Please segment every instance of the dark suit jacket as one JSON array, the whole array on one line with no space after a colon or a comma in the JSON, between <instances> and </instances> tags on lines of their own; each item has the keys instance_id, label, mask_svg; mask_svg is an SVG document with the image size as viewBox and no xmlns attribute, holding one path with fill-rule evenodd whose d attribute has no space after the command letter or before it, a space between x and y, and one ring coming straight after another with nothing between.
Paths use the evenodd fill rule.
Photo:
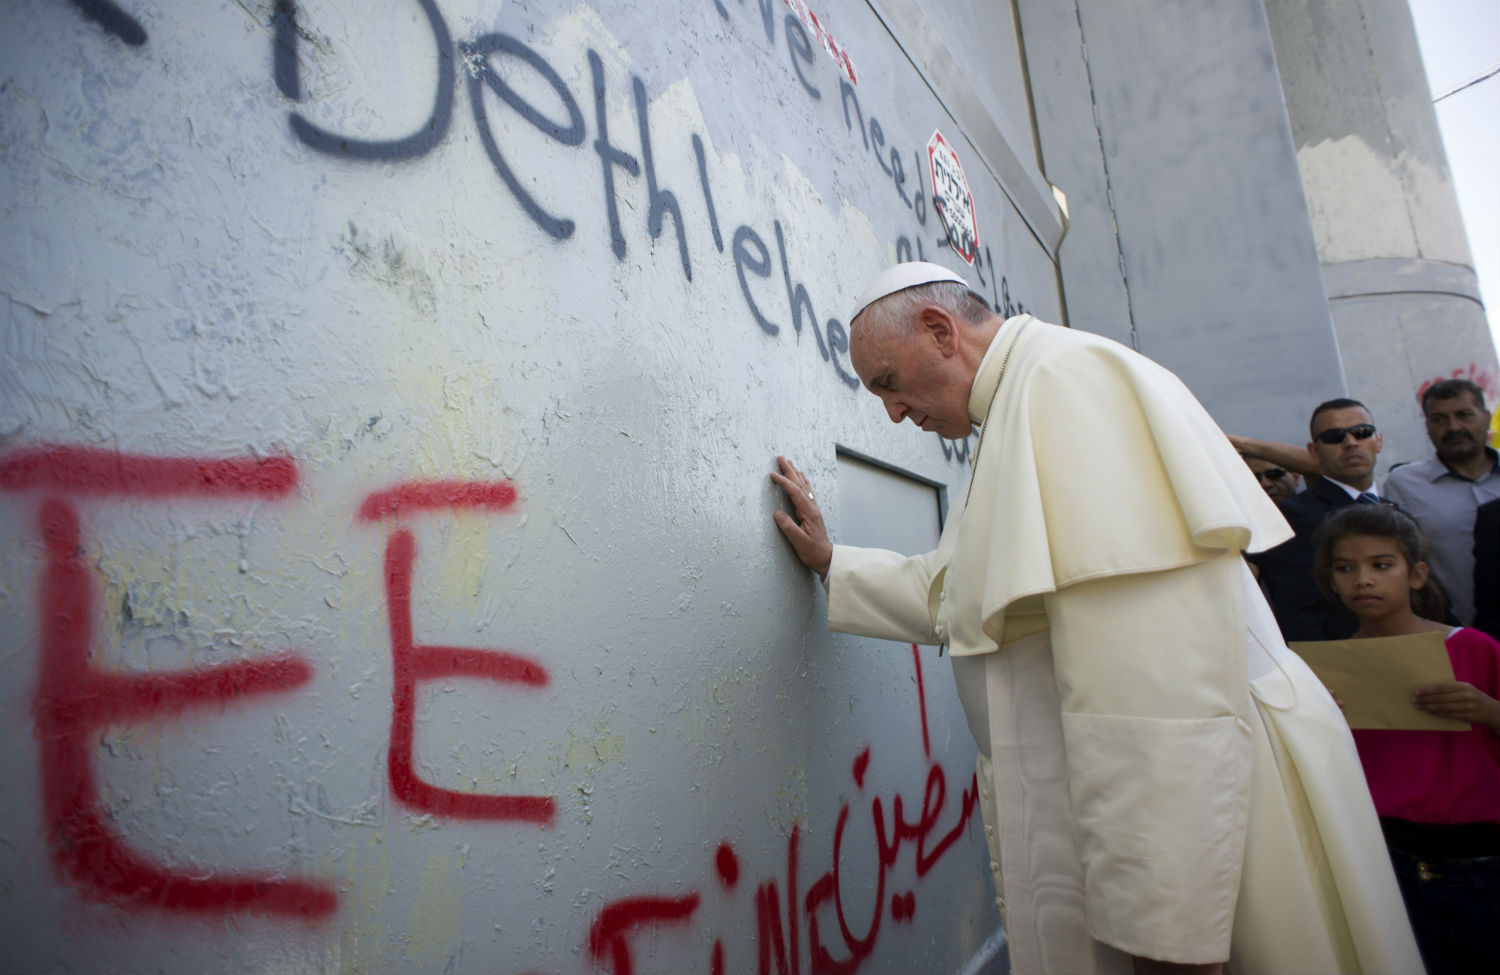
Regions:
<instances>
[{"instance_id":1,"label":"dark suit jacket","mask_svg":"<svg viewBox=\"0 0 1500 975\"><path fill-rule=\"evenodd\" d=\"M1277 503L1295 533L1294 538L1276 547L1249 557L1259 570L1259 577L1285 639L1291 641L1346 639L1358 629L1359 619L1333 597L1324 596L1317 586L1313 574L1313 536L1330 512L1357 502L1338 486L1319 477L1312 480L1304 491Z\"/></svg>"},{"instance_id":2,"label":"dark suit jacket","mask_svg":"<svg viewBox=\"0 0 1500 975\"><path fill-rule=\"evenodd\" d=\"M1474 589L1475 609L1474 626L1500 641L1500 499L1480 505L1477 510L1474 537L1475 568L1474 573Z\"/></svg>"}]
</instances>

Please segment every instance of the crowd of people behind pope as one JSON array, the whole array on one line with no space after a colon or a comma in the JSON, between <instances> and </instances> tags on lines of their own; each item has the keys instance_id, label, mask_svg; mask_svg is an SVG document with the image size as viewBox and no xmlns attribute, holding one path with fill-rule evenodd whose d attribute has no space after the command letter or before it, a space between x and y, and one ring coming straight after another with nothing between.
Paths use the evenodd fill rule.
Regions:
<instances>
[{"instance_id":1,"label":"crowd of people behind pope","mask_svg":"<svg viewBox=\"0 0 1500 975\"><path fill-rule=\"evenodd\" d=\"M1417 939L1430 972L1471 970L1475 959L1495 960L1494 935L1500 922L1500 700L1500 513L1500 455L1488 444L1491 418L1482 388L1466 379L1449 379L1423 388L1419 400L1434 453L1425 459L1394 464L1380 484L1375 476L1383 438L1367 406L1348 397L1328 400L1312 410L1307 447L1231 435L1230 439L1296 533L1290 541L1248 558L1288 643L1443 632L1455 681L1416 690L1413 707L1470 723L1468 731L1355 730L1354 737Z\"/></svg>"}]
</instances>

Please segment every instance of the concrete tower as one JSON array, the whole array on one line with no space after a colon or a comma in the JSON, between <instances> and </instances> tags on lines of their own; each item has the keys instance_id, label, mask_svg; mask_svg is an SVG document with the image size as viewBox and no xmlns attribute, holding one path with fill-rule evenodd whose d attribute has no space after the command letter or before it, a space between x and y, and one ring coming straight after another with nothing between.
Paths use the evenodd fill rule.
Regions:
<instances>
[{"instance_id":1,"label":"concrete tower","mask_svg":"<svg viewBox=\"0 0 1500 975\"><path fill-rule=\"evenodd\" d=\"M1268 0L1266 7L1325 284L1350 395L1367 402L1386 436L1385 462L1415 459L1429 452L1416 394L1424 385L1441 378L1462 377L1477 381L1492 402L1497 392L1496 359L1407 3L1403 0Z\"/></svg>"}]
</instances>

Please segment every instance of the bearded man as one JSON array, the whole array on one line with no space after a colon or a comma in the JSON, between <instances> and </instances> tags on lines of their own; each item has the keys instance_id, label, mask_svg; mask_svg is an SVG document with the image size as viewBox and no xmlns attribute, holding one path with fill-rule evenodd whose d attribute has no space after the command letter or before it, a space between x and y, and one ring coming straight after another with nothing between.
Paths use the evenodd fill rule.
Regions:
<instances>
[{"instance_id":1,"label":"bearded man","mask_svg":"<svg viewBox=\"0 0 1500 975\"><path fill-rule=\"evenodd\" d=\"M956 439L980 427L969 485L952 510L936 551L916 556L831 544L807 477L784 457L772 477L791 497L793 509L774 518L801 560L827 581L829 628L883 639L948 645L960 699L978 747L983 814L1013 967L1022 972L1213 971L1417 971L1420 964L1350 734L1335 703L1303 663L1288 651L1240 552L1274 545L1291 535L1285 522L1206 411L1171 373L1114 342L1021 315L1002 321L953 271L915 261L883 272L860 299L850 325L850 363L891 419Z\"/></svg>"}]
</instances>

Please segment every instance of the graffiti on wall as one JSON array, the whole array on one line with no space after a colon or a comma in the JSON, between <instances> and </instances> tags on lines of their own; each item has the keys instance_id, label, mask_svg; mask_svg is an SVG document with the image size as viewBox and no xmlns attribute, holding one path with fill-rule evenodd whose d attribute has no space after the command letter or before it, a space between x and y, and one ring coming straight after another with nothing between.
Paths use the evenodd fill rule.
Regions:
<instances>
[{"instance_id":1,"label":"graffiti on wall","mask_svg":"<svg viewBox=\"0 0 1500 975\"><path fill-rule=\"evenodd\" d=\"M643 231L653 245L669 228L684 281L693 282L692 245L679 197L682 187L663 186L656 161L662 136L650 125L647 81L634 73L627 79L636 123L631 146L609 128L605 100L612 82L597 51L585 50L594 136L579 98L553 64L516 36L495 32L456 42L435 0L416 0L432 38L437 78L429 116L406 136L378 140L322 128L294 108L286 113L290 136L315 153L353 162L403 162L418 159L442 144L452 124L460 64L468 103L480 144L512 202L534 227L559 243L574 238L579 220L550 203L544 204L524 182L497 138L491 112L508 110L562 150L591 151L598 159L609 245L618 263L627 260L631 232ZM723 220L714 201L713 178L700 132L689 136L711 243L718 254L729 253L747 315L768 339L784 338L787 323L797 346L810 333L811 347L843 386L856 391L860 383L847 363L848 333L839 318L820 318L801 270L791 266L786 241L795 230L773 215L769 226ZM951 247L940 226L929 232L921 148L890 145L878 115L865 112L851 77L838 79L839 105L847 132L864 150L855 157L875 167L917 226L913 233L899 235L894 243L897 260L926 260L929 252ZM818 103L825 95L811 77L815 50L804 23L811 19L819 41L851 76L852 63L803 4L787 1L790 10L779 21L788 59L805 97ZM278 93L294 104L307 100L298 65L302 32L296 0L275 0L271 17L271 76ZM1013 297L1007 276L996 269L987 245L974 261L980 289L996 312L1006 317L1026 311L1025 303ZM146 43L146 33L136 21L109 0L73 0L80 13L137 47ZM555 95L564 117L551 117L521 93L528 85L505 80L519 72ZM776 0L751 0L769 45L777 44ZM946 460L967 463L968 446L939 439ZM644 196L639 205L627 198L626 178L639 181ZM718 15L730 21L731 7L716 1ZM769 297L763 289L777 277L780 285ZM629 225L629 219L643 219L644 227Z\"/></svg>"},{"instance_id":2,"label":"graffiti on wall","mask_svg":"<svg viewBox=\"0 0 1500 975\"><path fill-rule=\"evenodd\" d=\"M56 872L88 897L114 903L192 912L248 910L319 918L333 911L337 898L327 886L265 874L235 874L205 879L174 871L132 852L104 815L91 759L96 731L110 724L146 722L242 697L291 692L312 680L313 670L301 653L289 652L220 666L157 674L126 674L107 671L92 664L95 585L85 561L76 497L102 494L163 500L174 498L285 497L297 483L296 467L289 458L214 460L128 456L87 449L55 448L12 454L0 459L0 490L43 490L37 525L46 553L39 598L40 639L37 686L33 707L48 845Z\"/></svg>"},{"instance_id":3,"label":"graffiti on wall","mask_svg":"<svg viewBox=\"0 0 1500 975\"><path fill-rule=\"evenodd\" d=\"M1482 368L1476 363L1471 361L1466 368L1455 368L1449 375L1440 375L1427 380L1418 387L1416 398L1419 404L1426 391L1436 383L1452 379L1464 379L1474 383L1483 391L1487 402L1493 403L1500 395L1500 380L1492 369Z\"/></svg>"},{"instance_id":4,"label":"graffiti on wall","mask_svg":"<svg viewBox=\"0 0 1500 975\"><path fill-rule=\"evenodd\" d=\"M79 447L43 446L0 454L0 490L38 497L37 529L45 551L38 594L38 678L33 704L47 844L58 879L86 898L126 909L146 908L192 914L254 914L319 921L337 912L338 896L333 886L276 872L191 875L136 853L109 824L93 770L99 730L106 725L145 724L247 698L294 693L317 677L304 651L284 650L233 663L160 673L114 672L92 661L98 585L86 559L81 503L103 496L169 505L176 500L221 501L244 498L286 502L300 481L296 461L286 456L220 459L145 456ZM849 765L856 798L842 803L831 838L830 866L803 888L799 881L801 827L793 824L785 848L785 874L756 884L753 900L758 971L801 975L803 930L809 971L852 972L874 951L884 918L909 925L917 910L914 890L887 891L887 876L907 848L920 880L968 831L979 799L977 778L951 797L946 769L932 757L921 656L911 645L926 771L919 802L863 793L873 755L867 745ZM555 798L543 795L483 795L440 788L419 778L414 763L416 687L424 681L458 678L484 680L521 693L551 681L543 661L507 650L420 644L413 633L411 603L416 543L411 524L416 518L444 511L514 512L518 490L508 481L418 481L386 486L363 497L355 516L365 524L397 523L386 539L384 575L393 682L387 773L390 796L405 807L443 819L506 822L545 829L556 821ZM691 925L705 894L696 891L634 895L605 903L589 928L588 953L621 975L635 970L631 936L659 926ZM845 906L845 836L851 817L867 810L873 828L875 905L870 919L851 919ZM724 894L738 890L743 866L727 838L716 848L713 871ZM728 970L722 938L715 940L707 968L717 974Z\"/></svg>"},{"instance_id":5,"label":"graffiti on wall","mask_svg":"<svg viewBox=\"0 0 1500 975\"><path fill-rule=\"evenodd\" d=\"M831 841L831 867L813 879L804 892L798 882L802 830L794 824L787 839L784 876L759 883L754 894L757 971L763 975L802 975L801 933L806 930L808 972L845 975L856 972L875 950L885 916L899 924L910 924L916 915L915 890L894 891L887 900L887 877L906 847L912 850L916 878L924 878L967 832L979 803L977 772L972 774L952 807L943 765L932 759L920 650L914 643L911 649L921 720L923 752L928 764L921 800L912 819L901 794L891 797L889 811L881 795L869 796L868 807L876 847L869 853L873 864L874 902L870 918L851 918L845 906L844 838L852 813L864 810L847 800L840 806ZM598 913L589 933L589 952L597 963L608 964L617 975L629 975L636 970L629 935L645 928L688 923L702 902L702 891L692 890L682 894L636 896L611 903ZM728 841L719 845L714 862L720 888L727 893L735 889L741 867ZM723 940L715 939L707 967L712 975L749 970L745 962L726 968ZM872 751L866 746L853 760L849 768L856 793L863 793ZM860 873L860 885L868 884L867 874Z\"/></svg>"},{"instance_id":6,"label":"graffiti on wall","mask_svg":"<svg viewBox=\"0 0 1500 975\"><path fill-rule=\"evenodd\" d=\"M603 191L599 226L617 263L660 245L667 274L703 287L711 252L724 256L726 296L738 291L742 323L778 349L802 349L830 370L824 373L854 391L847 330L841 320L816 312L831 297L817 292L816 273L797 266L798 214L738 214L715 200L732 176L716 171L703 134L652 120L652 77L605 67L616 62L580 45L575 64L523 41L525 31L454 35L437 0L415 0L414 29L427 32L436 67L436 87L421 95L423 121L395 139L325 127L340 94L308 93L298 68L308 40L295 0L274 0L267 81L284 100L287 140L309 157L400 166L431 153L467 127L492 172L505 217L522 231L533 228L562 252L591 224L576 209L580 196L529 178L559 152L586 160ZM184 871L167 858L141 854L111 821L95 767L104 725L148 726L176 718L210 722L214 710L239 701L291 700L321 680L314 647L262 648L241 662L163 672L110 671L99 653L99 572L85 553L95 520L107 516L91 499L110 496L148 505L250 499L292 504L303 474L290 456L223 459L126 455L77 447L37 447L0 454L0 490L36 499L35 530L41 542L36 686L33 703L44 836L56 879L83 898L122 910L322 922L340 913L344 892L325 878L270 869ZM745 943L714 937L704 968L719 971L854 971L869 959L883 933L911 925L918 910L914 885L891 880L899 863L920 879L971 834L978 787L966 771L957 778L932 758L920 658L912 647L926 765L907 793L882 789L878 795L867 775L893 756L865 749L847 759L849 797L822 833L794 823L773 853L718 836L695 889L636 892L604 903L591 918L583 950L601 967L627 973L635 968L643 934L658 928L703 934L716 897L754 917ZM446 679L476 680L501 695L528 695L561 679L542 657L507 648L424 643L412 627L422 520L468 509L506 516L522 509L510 482L421 481L379 487L352 507L353 520L382 534L385 627L392 657L389 735L382 748L390 801L439 820L464 820L486 829L544 830L556 827L563 799L553 795L491 795L443 788L418 774L416 713L420 687ZM851 165L863 166L902 211L908 231L894 239L898 260L925 259L949 245L940 228L928 221L919 149L889 137L880 106L862 103L852 61L803 2L716 0L713 9L726 22L745 16L772 52L787 58L789 86L833 115L843 115ZM163 16L109 0L72 0L72 7L117 53L151 51L140 17ZM976 262L980 290L1006 316L1023 310L986 248ZM868 917L853 917L851 860L878 895ZM971 439L938 441L949 462L967 463ZM523 153L505 133L520 130L535 140ZM816 49L821 46L839 66L832 78ZM608 97L623 95L622 108L606 114ZM809 836L831 837L812 855ZM377 66L382 52L361 52Z\"/></svg>"}]
</instances>

